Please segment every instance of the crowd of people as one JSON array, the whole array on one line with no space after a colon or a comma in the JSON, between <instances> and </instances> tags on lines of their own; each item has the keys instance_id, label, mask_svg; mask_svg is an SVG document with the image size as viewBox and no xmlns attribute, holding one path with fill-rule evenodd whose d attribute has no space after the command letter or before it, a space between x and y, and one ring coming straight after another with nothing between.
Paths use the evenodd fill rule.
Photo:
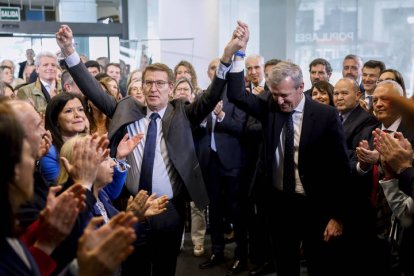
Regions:
<instances>
[{"instance_id":1,"label":"crowd of people","mask_svg":"<svg viewBox=\"0 0 414 276\"><path fill-rule=\"evenodd\" d=\"M279 276L297 276L305 263L308 275L414 275L413 257L414 231L414 177L413 160L414 124L414 100L408 99L403 77L396 69L387 68L383 61L371 60L365 62L356 54L344 56L342 78L330 84L332 69L329 61L318 57L309 64L311 88L305 91L302 69L294 63L277 59L264 60L258 53L245 56L250 34L247 24L239 21L220 58L213 58L206 71L211 83L207 89L199 88L196 70L190 62L182 60L173 69L162 63L153 63L125 75L122 65L105 59L89 60L74 49L72 30L63 24L55 35L63 61L51 52L34 53L30 48L26 52L26 61L20 63L18 78L14 77L15 63L4 59L0 65L0 156L2 218L0 257L0 275L175 275L177 259L184 238L185 222L190 221L194 256L201 257L210 254L198 267L204 270L225 264L226 234L233 233L235 242L234 259L226 274L236 275L249 269L249 275L264 275L274 272ZM207 232L211 238L211 249L204 248Z\"/></svg>"}]
</instances>

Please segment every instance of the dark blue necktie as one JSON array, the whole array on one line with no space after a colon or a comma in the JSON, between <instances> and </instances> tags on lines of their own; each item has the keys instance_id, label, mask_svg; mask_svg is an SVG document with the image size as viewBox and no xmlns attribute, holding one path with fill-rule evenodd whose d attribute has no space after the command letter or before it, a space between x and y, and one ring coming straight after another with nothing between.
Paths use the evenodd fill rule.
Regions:
<instances>
[{"instance_id":1,"label":"dark blue necktie","mask_svg":"<svg viewBox=\"0 0 414 276\"><path fill-rule=\"evenodd\" d=\"M146 139L143 157L141 169L139 186L139 190L146 190L150 195L152 192L152 181L154 162L156 145L157 133L157 126L156 119L160 117L158 113L152 113L150 116L150 122L147 130Z\"/></svg>"},{"instance_id":2,"label":"dark blue necktie","mask_svg":"<svg viewBox=\"0 0 414 276\"><path fill-rule=\"evenodd\" d=\"M292 116L294 112L293 110L289 115L288 119L285 125L285 136L284 159L283 183L283 191L289 194L293 194L295 191L295 187L296 183L295 183L294 160L294 133L293 120Z\"/></svg>"}]
</instances>

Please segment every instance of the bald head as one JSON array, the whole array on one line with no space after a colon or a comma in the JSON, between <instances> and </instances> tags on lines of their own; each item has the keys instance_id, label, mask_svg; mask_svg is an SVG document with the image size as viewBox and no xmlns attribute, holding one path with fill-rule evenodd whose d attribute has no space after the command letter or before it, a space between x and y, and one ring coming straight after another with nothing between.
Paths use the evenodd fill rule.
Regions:
<instances>
[{"instance_id":1,"label":"bald head","mask_svg":"<svg viewBox=\"0 0 414 276\"><path fill-rule=\"evenodd\" d=\"M358 84L354 79L348 78L341 78L336 84L334 88L334 96L333 98L335 106L340 113L343 114L348 112L355 108L359 101L361 95Z\"/></svg>"},{"instance_id":2,"label":"bald head","mask_svg":"<svg viewBox=\"0 0 414 276\"><path fill-rule=\"evenodd\" d=\"M31 147L33 156L36 159L40 158L39 154L39 150L42 140L42 138L46 131L44 127L44 123L39 115L31 104L25 101L18 100L14 100L9 102L9 103L16 115L17 120L21 123Z\"/></svg>"},{"instance_id":3,"label":"bald head","mask_svg":"<svg viewBox=\"0 0 414 276\"><path fill-rule=\"evenodd\" d=\"M214 77L220 62L219 58L215 58L217 59L214 59L209 63L207 73L210 80L212 81Z\"/></svg>"}]
</instances>

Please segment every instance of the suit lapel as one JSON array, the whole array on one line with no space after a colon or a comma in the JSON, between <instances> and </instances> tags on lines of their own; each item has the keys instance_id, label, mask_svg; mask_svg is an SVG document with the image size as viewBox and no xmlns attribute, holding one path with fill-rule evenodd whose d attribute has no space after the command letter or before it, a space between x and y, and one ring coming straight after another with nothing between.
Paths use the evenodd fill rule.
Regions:
<instances>
[{"instance_id":1,"label":"suit lapel","mask_svg":"<svg viewBox=\"0 0 414 276\"><path fill-rule=\"evenodd\" d=\"M271 143L271 151L272 155L271 160L273 160L275 151L278 146L280 142L280 135L286 121L288 117L288 115L289 114L280 112L276 106L277 105L273 102L271 108L272 108L274 112L270 112L269 115L269 122L272 127L271 131L271 135L270 139ZM272 98L271 100L272 102L274 100Z\"/></svg>"},{"instance_id":2,"label":"suit lapel","mask_svg":"<svg viewBox=\"0 0 414 276\"><path fill-rule=\"evenodd\" d=\"M39 89L42 93L45 98L47 103L49 103L51 99L50 95L49 93L41 82L39 78L38 78L36 82L36 87L39 88Z\"/></svg>"},{"instance_id":3,"label":"suit lapel","mask_svg":"<svg viewBox=\"0 0 414 276\"><path fill-rule=\"evenodd\" d=\"M344 133L345 132L347 132L349 128L351 128L353 124L354 121L358 119L361 115L361 111L362 107L358 106L353 110L352 110L348 117L343 124Z\"/></svg>"},{"instance_id":4,"label":"suit lapel","mask_svg":"<svg viewBox=\"0 0 414 276\"><path fill-rule=\"evenodd\" d=\"M315 120L315 115L312 106L312 104L308 98L306 98L305 101L303 116L301 133L300 136L299 149L299 153L301 152L305 152L304 150L306 147L309 140L309 138L312 132L313 127Z\"/></svg>"},{"instance_id":5,"label":"suit lapel","mask_svg":"<svg viewBox=\"0 0 414 276\"><path fill-rule=\"evenodd\" d=\"M171 125L173 114L173 109L171 104L169 103L168 102L167 108L164 115L162 119L162 130L164 138L168 137L169 130Z\"/></svg>"}]
</instances>

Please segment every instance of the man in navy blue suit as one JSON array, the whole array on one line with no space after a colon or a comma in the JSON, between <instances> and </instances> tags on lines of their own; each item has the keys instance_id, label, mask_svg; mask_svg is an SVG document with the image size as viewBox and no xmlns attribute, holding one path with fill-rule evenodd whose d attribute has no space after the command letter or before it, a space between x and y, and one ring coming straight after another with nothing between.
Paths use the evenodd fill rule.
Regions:
<instances>
[{"instance_id":1,"label":"man in navy blue suit","mask_svg":"<svg viewBox=\"0 0 414 276\"><path fill-rule=\"evenodd\" d=\"M300 246L303 242L307 262L309 275L332 275L332 266L342 260L329 250L330 244L342 234L345 211L344 200L348 194L345 182L349 175L350 167L345 145L343 132L337 111L332 107L314 102L303 94L304 86L302 73L300 67L290 62L281 62L274 67L268 78L268 84L271 94L265 99L244 92L243 67L243 56L240 51L234 53L233 63L227 76L229 100L247 113L257 118L262 123L264 140L263 149L258 166L258 174L261 180L257 181L264 190L263 202L267 203L267 220L272 242L272 248L278 276L289 275L289 276L300 275ZM248 27L242 23L239 27L246 34L242 39L248 40ZM221 57L222 64L231 63L232 55Z\"/></svg>"}]
</instances>

